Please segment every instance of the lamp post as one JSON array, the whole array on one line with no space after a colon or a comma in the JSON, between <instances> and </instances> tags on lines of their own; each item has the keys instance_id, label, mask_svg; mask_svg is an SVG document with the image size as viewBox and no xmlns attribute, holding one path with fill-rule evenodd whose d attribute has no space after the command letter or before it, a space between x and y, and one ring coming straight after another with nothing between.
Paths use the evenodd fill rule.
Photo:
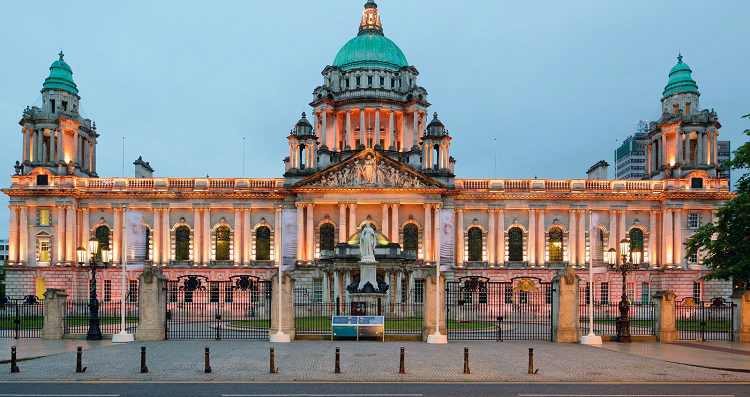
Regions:
<instances>
[{"instance_id":1,"label":"lamp post","mask_svg":"<svg viewBox=\"0 0 750 397\"><path fill-rule=\"evenodd\" d=\"M627 294L627 274L631 271L636 269L641 262L642 254L641 249L630 250L631 239L625 238L620 241L620 251L622 262L619 266L617 263L617 253L614 248L610 249L607 254L607 258L610 265L618 272L622 275L622 292L621 299L618 305L620 316L617 320L617 333L618 341L622 343L631 343L630 324L628 315L630 306Z\"/></svg>"},{"instance_id":2,"label":"lamp post","mask_svg":"<svg viewBox=\"0 0 750 397\"><path fill-rule=\"evenodd\" d=\"M91 238L88 243L88 253L90 253L90 257L88 262L88 266L91 270L91 281L89 293L89 328L87 333L86 340L102 340L102 334L100 328L100 323L98 314L99 304L97 296L96 279L96 270L100 267L106 267L111 258L111 251L107 248L101 249L102 261L101 265L96 262L96 255L98 251L99 243L96 238ZM87 249L80 247L76 250L79 267L84 267L87 257Z\"/></svg>"}]
</instances>

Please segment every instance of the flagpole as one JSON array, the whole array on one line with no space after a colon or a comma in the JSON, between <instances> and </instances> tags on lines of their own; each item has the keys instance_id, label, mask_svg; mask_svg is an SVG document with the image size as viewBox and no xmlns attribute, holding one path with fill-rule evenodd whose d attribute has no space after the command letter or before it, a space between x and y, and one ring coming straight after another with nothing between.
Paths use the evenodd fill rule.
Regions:
<instances>
[{"instance_id":1,"label":"flagpole","mask_svg":"<svg viewBox=\"0 0 750 397\"><path fill-rule=\"evenodd\" d=\"M282 239L279 245L281 248L279 253L277 253L278 257L278 291L277 295L278 305L278 332L269 336L269 341L276 343L287 343L291 341L290 336L282 332L282 275L283 277L282 270L284 258L283 251L283 209L282 207L281 216L276 217L280 220L280 224L276 226L278 231L276 236Z\"/></svg>"},{"instance_id":2,"label":"flagpole","mask_svg":"<svg viewBox=\"0 0 750 397\"><path fill-rule=\"evenodd\" d=\"M602 344L601 336L596 335L594 332L594 321L593 298L594 292L593 273L594 257L593 253L595 248L590 244L590 250L589 277L588 279L589 291L588 307L589 311L589 333L581 338L581 344L596 345ZM589 225L590 233L589 240L594 242L593 229L593 211L589 209ZM600 243L597 237L597 243L600 244Z\"/></svg>"},{"instance_id":3,"label":"flagpole","mask_svg":"<svg viewBox=\"0 0 750 397\"><path fill-rule=\"evenodd\" d=\"M134 338L132 334L127 334L125 327L125 300L126 298L125 291L127 259L128 257L127 250L128 246L127 239L127 229L128 217L127 208L124 208L122 212L122 227L121 231L122 235L121 260L121 308L121 330L119 334L114 334L112 339L113 343L120 343L133 342Z\"/></svg>"},{"instance_id":4,"label":"flagpole","mask_svg":"<svg viewBox=\"0 0 750 397\"><path fill-rule=\"evenodd\" d=\"M436 267L436 271L435 292L436 300L435 304L436 308L435 321L435 330L434 334L428 335L427 344L447 344L447 335L442 335L439 330L440 326L440 312L441 308L440 301L440 264L440 247L435 247L436 255L437 259L435 263ZM437 209L435 223L441 222L441 212ZM437 228L438 231L441 231L441 228Z\"/></svg>"}]
</instances>

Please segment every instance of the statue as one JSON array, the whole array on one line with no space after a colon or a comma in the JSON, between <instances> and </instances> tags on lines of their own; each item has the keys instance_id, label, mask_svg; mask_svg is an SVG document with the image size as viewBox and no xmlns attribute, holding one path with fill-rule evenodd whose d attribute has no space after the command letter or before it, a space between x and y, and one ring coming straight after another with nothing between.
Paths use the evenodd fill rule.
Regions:
<instances>
[{"instance_id":1,"label":"statue","mask_svg":"<svg viewBox=\"0 0 750 397\"><path fill-rule=\"evenodd\" d=\"M20 164L19 161L16 161L14 167L16 176L17 174L18 176L21 172L23 168Z\"/></svg>"},{"instance_id":2,"label":"statue","mask_svg":"<svg viewBox=\"0 0 750 397\"><path fill-rule=\"evenodd\" d=\"M376 238L375 231L371 227L369 222L366 222L360 234L360 244L361 262L376 262L375 258L375 254Z\"/></svg>"}]
</instances>

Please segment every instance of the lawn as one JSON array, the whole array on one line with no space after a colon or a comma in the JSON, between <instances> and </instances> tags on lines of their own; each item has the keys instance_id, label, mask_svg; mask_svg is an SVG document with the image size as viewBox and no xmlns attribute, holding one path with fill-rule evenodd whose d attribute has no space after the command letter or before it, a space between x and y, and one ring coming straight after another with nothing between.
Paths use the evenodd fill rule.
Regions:
<instances>
[{"instance_id":1,"label":"lawn","mask_svg":"<svg viewBox=\"0 0 750 397\"><path fill-rule=\"evenodd\" d=\"M311 316L309 317L301 317L295 319L295 328L302 331L309 330L319 330L330 331L331 327L331 316ZM423 321L421 317L408 317L401 319L386 319L385 324L385 329L390 330L418 331L422 329ZM231 325L240 327L261 328L270 328L270 320L254 319L249 320L241 320L229 322Z\"/></svg>"},{"instance_id":2,"label":"lawn","mask_svg":"<svg viewBox=\"0 0 750 397\"><path fill-rule=\"evenodd\" d=\"M471 330L491 328L498 326L496 321L477 321L461 322L454 320L447 320L447 328L452 331Z\"/></svg>"},{"instance_id":3,"label":"lawn","mask_svg":"<svg viewBox=\"0 0 750 397\"><path fill-rule=\"evenodd\" d=\"M89 325L89 316L78 316L76 317L67 317L66 322L67 326ZM100 324L116 324L121 322L121 316L106 316L104 317L99 317ZM130 323L132 324L138 322L138 317L132 316L126 316L125 319L126 323Z\"/></svg>"},{"instance_id":4,"label":"lawn","mask_svg":"<svg viewBox=\"0 0 750 397\"><path fill-rule=\"evenodd\" d=\"M688 320L676 320L677 331L686 331L701 330L700 319ZM705 330L708 331L729 331L731 328L731 321L727 320L714 320L716 321L707 322ZM655 320L635 319L630 319L630 327L655 327ZM594 324L600 324L616 326L616 318L612 318L608 319L594 319ZM588 323L588 318L581 318L581 323Z\"/></svg>"},{"instance_id":5,"label":"lawn","mask_svg":"<svg viewBox=\"0 0 750 397\"><path fill-rule=\"evenodd\" d=\"M20 323L19 324L19 328L24 329L39 328L43 328L44 320L43 316L19 316ZM16 317L2 317L0 320L0 329L15 329L16 325L14 321Z\"/></svg>"}]
</instances>

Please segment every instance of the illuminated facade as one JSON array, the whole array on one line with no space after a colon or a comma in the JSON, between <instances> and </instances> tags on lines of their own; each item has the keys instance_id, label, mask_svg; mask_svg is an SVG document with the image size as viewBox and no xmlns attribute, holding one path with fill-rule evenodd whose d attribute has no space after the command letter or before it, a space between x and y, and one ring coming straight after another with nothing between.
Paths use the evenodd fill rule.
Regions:
<instances>
[{"instance_id":1,"label":"illuminated facade","mask_svg":"<svg viewBox=\"0 0 750 397\"><path fill-rule=\"evenodd\" d=\"M606 180L606 169L593 166L588 178L560 180L524 179L455 179L450 135L436 114L428 115L427 91L417 84L418 72L395 43L385 37L375 2L367 1L357 36L343 46L332 64L323 70L323 84L314 89L311 115L304 114L287 137L290 149L282 179L152 177L153 168L141 159L136 162L136 178L100 178L96 172L97 126L78 114L79 93L61 53L42 89L43 106L26 109L20 122L24 139L23 153L10 187L2 191L10 197L8 295L40 294L44 288L63 288L74 296L85 297L88 273L76 267L75 250L93 236L112 248L115 267L102 271L113 296L119 294L123 218L126 211L146 212L149 240L148 266L159 266L170 279L196 273L214 280L227 280L231 275L248 274L267 280L282 261L296 263L293 274L299 284L312 285L324 300L347 294L344 288L357 276L357 269L340 254L349 239L367 220L389 241L400 244L399 262L380 275L393 287L392 300L402 291L419 290L437 262L446 266L448 279L474 275L501 281L520 276L550 280L562 267L574 267L585 281L591 258L590 222L594 215L601 221L596 231L602 249L619 248L618 241L627 236L644 252L644 264L630 277L635 296L650 296L649 291L672 287L680 296L692 296L696 281L707 296L728 295L728 283L698 281L705 271L700 258L684 258L683 243L699 225L714 221L716 208L732 196L728 180L718 175L716 140L720 126L715 113L699 108L697 87L682 59L672 71L664 95L661 120L651 124L648 134L647 180ZM597 274L597 283L611 282L610 296L618 296L619 275ZM376 252L385 263L389 260L385 240ZM128 279L137 279L138 271L128 271Z\"/></svg>"}]
</instances>

